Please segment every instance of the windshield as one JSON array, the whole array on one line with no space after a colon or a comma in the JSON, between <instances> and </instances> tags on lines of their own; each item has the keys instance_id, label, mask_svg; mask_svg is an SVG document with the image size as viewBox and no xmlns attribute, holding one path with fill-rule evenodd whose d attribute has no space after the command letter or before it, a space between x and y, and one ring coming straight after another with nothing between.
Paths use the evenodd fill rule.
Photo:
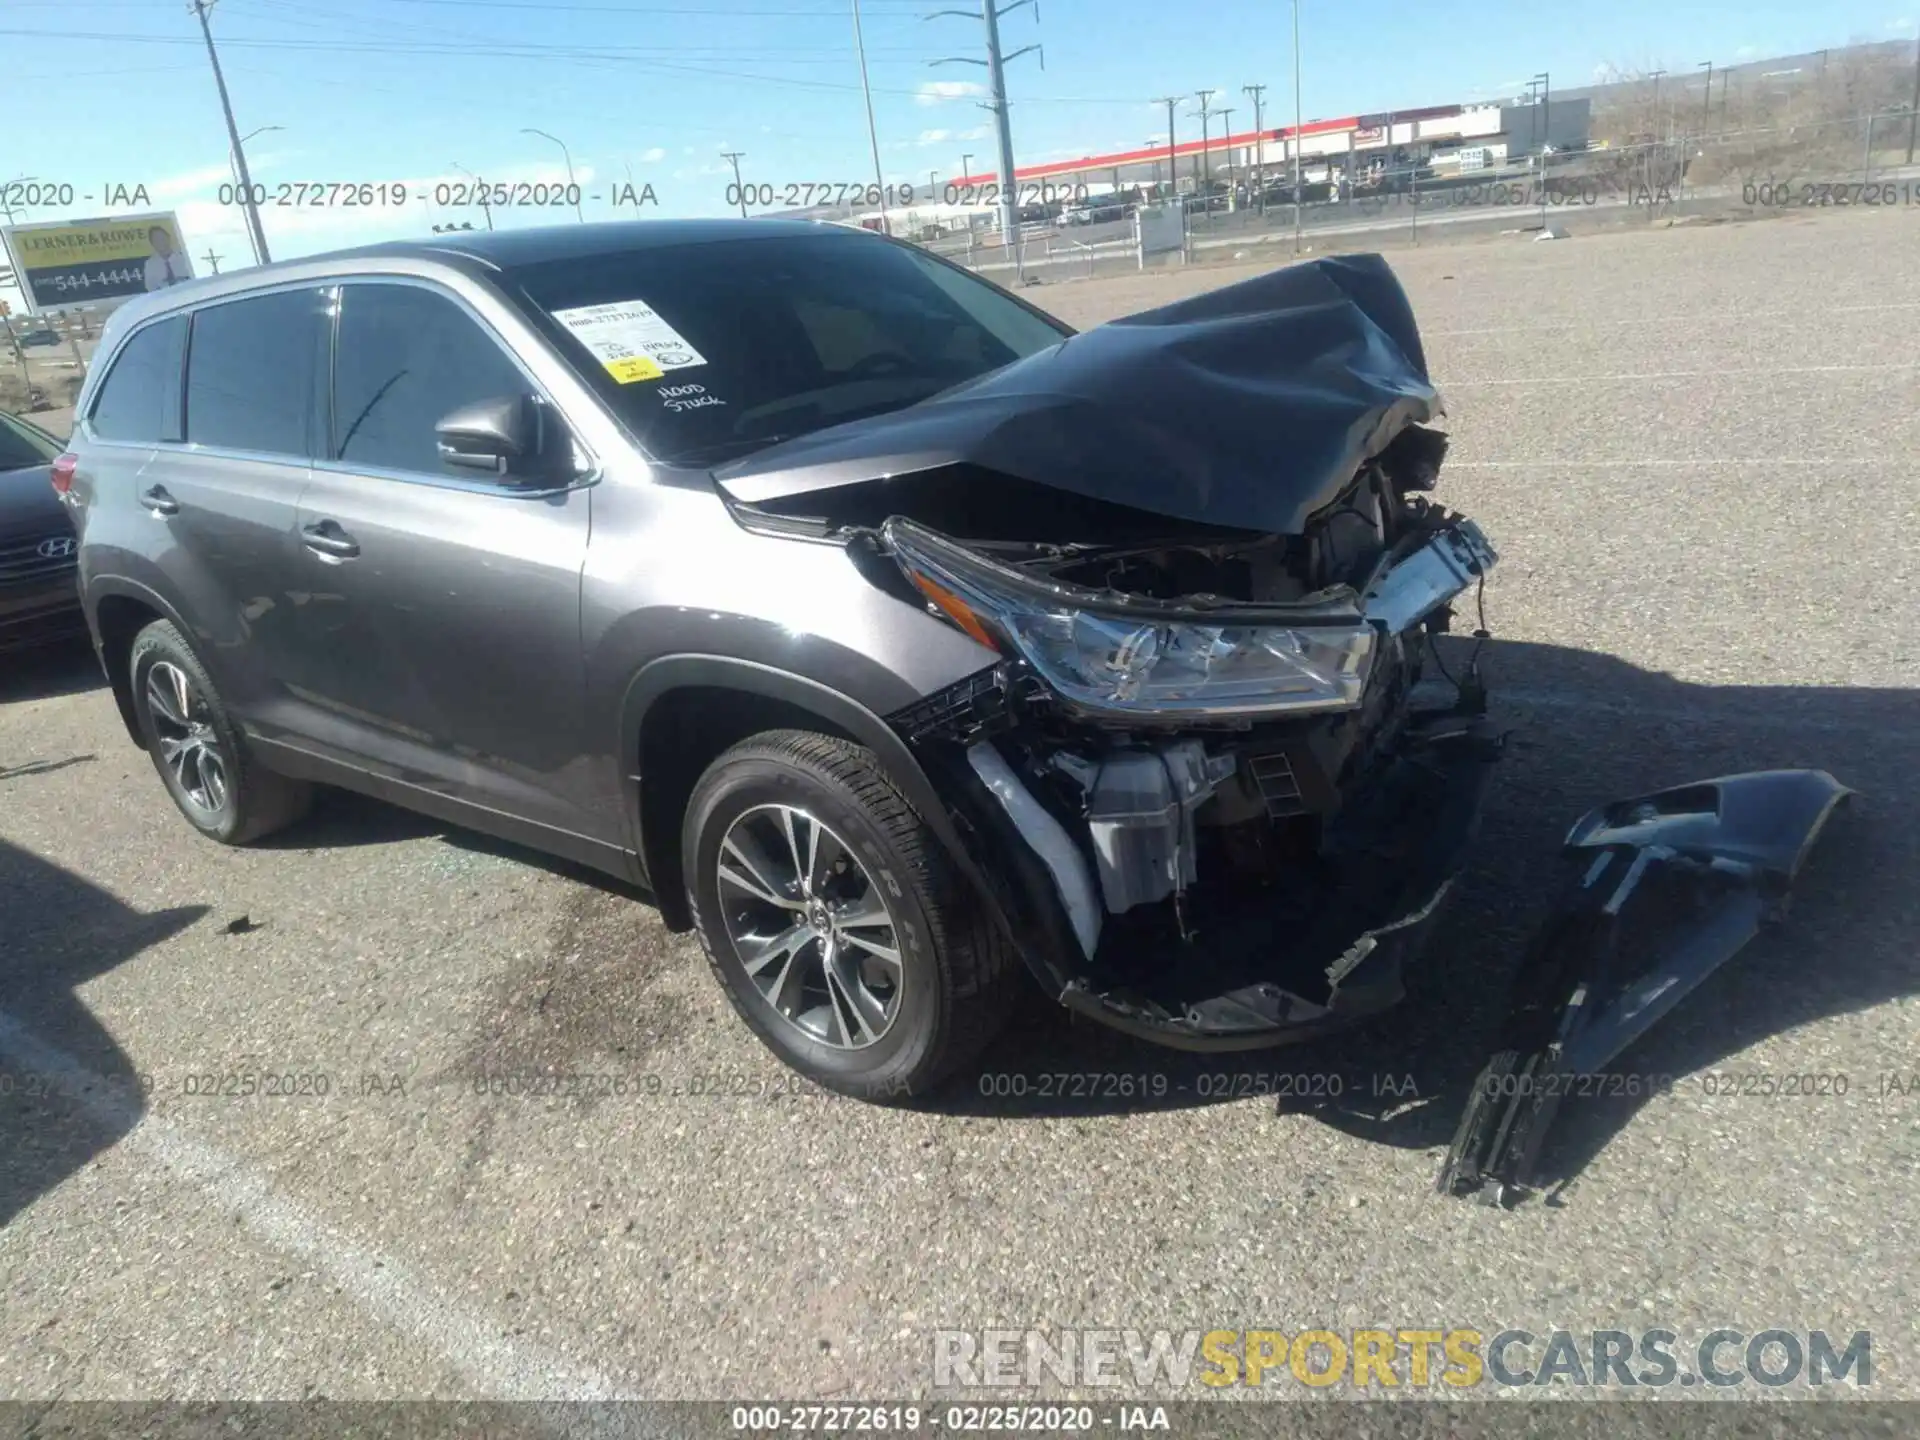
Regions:
<instances>
[{"instance_id":1,"label":"windshield","mask_svg":"<svg viewBox=\"0 0 1920 1440\"><path fill-rule=\"evenodd\" d=\"M909 247L858 234L827 230L815 235L754 238L646 249L534 266L510 272L530 303L558 326L561 345L656 460L680 464L715 463L781 439L909 405L1057 343L1071 332L981 280Z\"/></svg>"}]
</instances>

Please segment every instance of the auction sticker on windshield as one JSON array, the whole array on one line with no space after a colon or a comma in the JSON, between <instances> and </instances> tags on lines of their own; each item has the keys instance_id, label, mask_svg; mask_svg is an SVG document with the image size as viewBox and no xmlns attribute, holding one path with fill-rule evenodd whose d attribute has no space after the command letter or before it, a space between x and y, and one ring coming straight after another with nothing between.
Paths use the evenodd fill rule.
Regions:
<instances>
[{"instance_id":1,"label":"auction sticker on windshield","mask_svg":"<svg viewBox=\"0 0 1920 1440\"><path fill-rule=\"evenodd\" d=\"M647 304L639 300L561 309L551 313L592 351L619 384L661 379L666 371L706 364L704 357Z\"/></svg>"}]
</instances>

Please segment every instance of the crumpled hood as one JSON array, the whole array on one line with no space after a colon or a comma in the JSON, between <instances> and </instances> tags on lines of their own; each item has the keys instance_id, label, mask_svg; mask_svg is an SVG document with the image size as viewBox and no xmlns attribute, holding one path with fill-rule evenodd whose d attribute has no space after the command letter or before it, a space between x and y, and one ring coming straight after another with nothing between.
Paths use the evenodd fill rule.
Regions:
<instances>
[{"instance_id":1,"label":"crumpled hood","mask_svg":"<svg viewBox=\"0 0 1920 1440\"><path fill-rule=\"evenodd\" d=\"M768 448L714 472L727 493L750 504L955 465L979 466L1087 497L1192 521L1271 533L1296 533L1408 424L1429 421L1443 412L1405 292L1381 255L1325 257L1102 325L898 412L831 427Z\"/></svg>"}]
</instances>

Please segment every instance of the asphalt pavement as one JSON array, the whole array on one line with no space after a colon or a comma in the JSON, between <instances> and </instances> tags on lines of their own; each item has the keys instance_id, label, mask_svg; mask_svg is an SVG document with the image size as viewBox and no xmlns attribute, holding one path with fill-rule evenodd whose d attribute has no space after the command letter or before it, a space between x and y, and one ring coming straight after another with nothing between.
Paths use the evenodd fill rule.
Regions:
<instances>
[{"instance_id":1,"label":"asphalt pavement","mask_svg":"<svg viewBox=\"0 0 1920 1440\"><path fill-rule=\"evenodd\" d=\"M1495 710L1514 728L1469 876L1398 1013L1337 1043L1202 1061L1086 1028L1035 996L980 1069L917 1111L798 1094L722 1001L697 950L610 882L368 801L333 795L310 821L254 849L224 850L188 832L82 653L3 662L0 703L0 1399L928 1396L936 1328L1115 1326L1151 1330L1391 1326L1871 1331L1874 1397L1920 1397L1913 1256L1920 1247L1920 1096L1886 1084L1919 1071L1920 509L1920 215L1894 210L1523 241L1509 237L1399 253L1455 436L1438 498L1478 518L1503 557L1485 592ZM1669 1092L1574 1106L1550 1157L1567 1182L1553 1198L1505 1213L1433 1194L1433 1179L1525 938L1543 911L1565 825L1601 800L1732 770L1820 765L1859 792L1819 845L1786 926L1754 943L1618 1067L1677 1078ZM1253 273L1243 266L1039 286L1024 293L1083 326ZM1041 1098L1055 1073L1162 1076L1160 1098ZM624 1078L573 1096L487 1094L492 1078L527 1071ZM1741 1094L1743 1075L1846 1075L1814 1096ZM202 1095L242 1073L294 1094ZM1321 1076L1305 1103L1255 1093L1298 1076Z\"/></svg>"}]
</instances>

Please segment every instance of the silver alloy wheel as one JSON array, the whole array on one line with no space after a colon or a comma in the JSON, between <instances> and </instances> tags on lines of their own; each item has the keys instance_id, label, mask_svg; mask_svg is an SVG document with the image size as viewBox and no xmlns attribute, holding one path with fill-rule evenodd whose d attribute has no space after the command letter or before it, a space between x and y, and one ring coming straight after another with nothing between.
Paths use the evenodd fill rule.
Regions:
<instances>
[{"instance_id":1,"label":"silver alloy wheel","mask_svg":"<svg viewBox=\"0 0 1920 1440\"><path fill-rule=\"evenodd\" d=\"M864 1048L883 1038L898 1014L904 979L897 925L881 893L850 847L830 828L806 810L786 805L761 805L737 817L723 838L717 863L719 898L729 939L747 975L777 1014L812 1040L850 1051Z\"/></svg>"},{"instance_id":2,"label":"silver alloy wheel","mask_svg":"<svg viewBox=\"0 0 1920 1440\"><path fill-rule=\"evenodd\" d=\"M162 760L177 779L180 791L195 809L213 816L225 808L230 792L229 765L212 724L207 704L182 668L162 659L147 670L145 694Z\"/></svg>"}]
</instances>

